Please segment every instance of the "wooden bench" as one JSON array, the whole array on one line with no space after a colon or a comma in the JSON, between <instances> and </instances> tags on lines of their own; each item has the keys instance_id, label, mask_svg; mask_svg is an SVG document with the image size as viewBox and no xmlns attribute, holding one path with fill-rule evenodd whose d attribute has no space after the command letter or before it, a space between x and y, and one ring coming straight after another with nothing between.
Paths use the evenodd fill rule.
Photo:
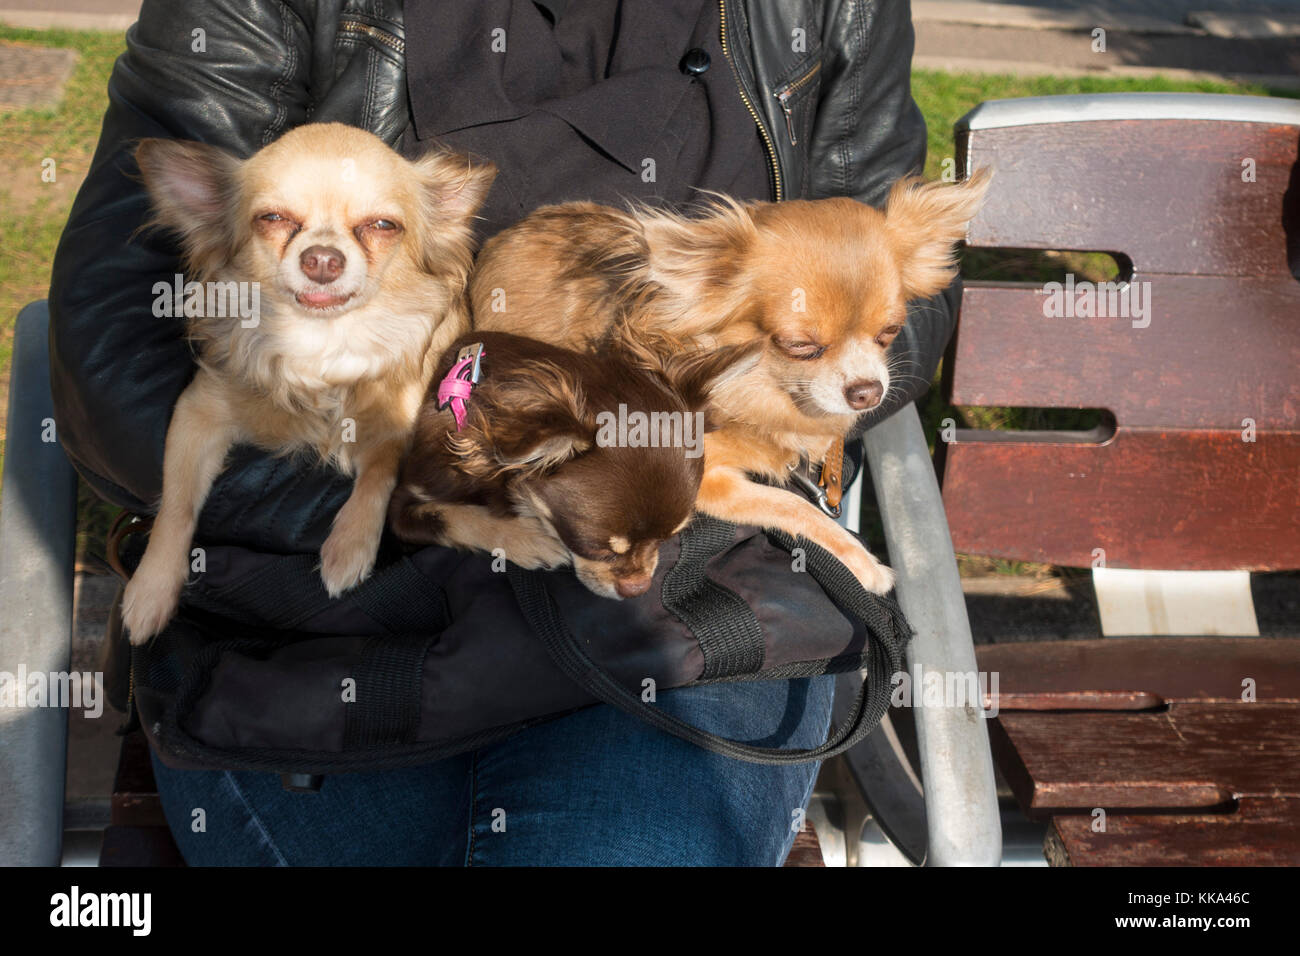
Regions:
<instances>
[{"instance_id":1,"label":"wooden bench","mask_svg":"<svg viewBox=\"0 0 1300 956\"><path fill-rule=\"evenodd\" d=\"M981 671L999 674L998 716L991 724L993 753L1020 806L1033 819L1050 819L1046 851L1056 865L1139 865L1143 864L1300 865L1300 640L1225 638L1108 638L1095 641L987 645L977 650Z\"/></svg>"},{"instance_id":2,"label":"wooden bench","mask_svg":"<svg viewBox=\"0 0 1300 956\"><path fill-rule=\"evenodd\" d=\"M1134 285L1107 301L1105 315L1061 316L1041 283L967 283L957 333L945 363L945 392L957 406L1010 406L1106 410L1115 426L1096 433L959 431L938 449L945 505L956 551L1069 566L1178 571L1300 569L1300 193L1300 103L1259 98L1168 94L1121 94L985 103L959 124L957 161L967 169L993 164L997 174L985 208L970 228L969 247L1094 251L1113 253ZM1049 862L1092 865L1300 862L1300 643L1243 638L1108 638L1104 640L980 648L980 669L1000 673L1000 712L990 731L1000 768L1028 815L1050 818Z\"/></svg>"}]
</instances>

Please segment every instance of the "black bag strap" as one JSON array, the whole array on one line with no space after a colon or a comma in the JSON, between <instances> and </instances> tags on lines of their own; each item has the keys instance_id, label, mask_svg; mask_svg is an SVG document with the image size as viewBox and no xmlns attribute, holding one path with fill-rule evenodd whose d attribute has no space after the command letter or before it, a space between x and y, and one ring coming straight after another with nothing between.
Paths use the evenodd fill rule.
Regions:
<instances>
[{"instance_id":1,"label":"black bag strap","mask_svg":"<svg viewBox=\"0 0 1300 956\"><path fill-rule=\"evenodd\" d=\"M709 560L733 546L736 526L709 516L699 516L680 534L681 552L679 560L664 577L661 594L663 606L690 629L699 644L704 661L701 679L706 680L756 673L761 670L764 660L764 644L761 627L752 609L740 595L708 578L706 574Z\"/></svg>"},{"instance_id":2,"label":"black bag strap","mask_svg":"<svg viewBox=\"0 0 1300 956\"><path fill-rule=\"evenodd\" d=\"M903 650L912 633L895 601L868 594L847 569L816 544L769 531L769 536L788 551L797 546L805 550L808 570L839 606L865 626L867 643L866 676L848 716L819 747L804 749L763 747L722 737L687 723L643 701L590 658L568 630L541 574L509 566L508 575L521 611L542 640L553 662L572 680L597 699L626 712L663 731L709 751L756 764L794 764L825 759L851 748L875 729L889 706L892 675L903 668Z\"/></svg>"}]
</instances>

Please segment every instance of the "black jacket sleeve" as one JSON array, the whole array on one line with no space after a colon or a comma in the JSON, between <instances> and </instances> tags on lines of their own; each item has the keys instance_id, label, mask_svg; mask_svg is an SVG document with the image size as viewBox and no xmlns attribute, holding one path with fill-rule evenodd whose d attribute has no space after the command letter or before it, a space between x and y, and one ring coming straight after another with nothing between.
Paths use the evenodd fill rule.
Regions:
<instances>
[{"instance_id":1,"label":"black jacket sleeve","mask_svg":"<svg viewBox=\"0 0 1300 956\"><path fill-rule=\"evenodd\" d=\"M180 270L177 246L169 234L138 230L148 217L148 201L131 155L136 141L147 136L199 140L245 157L289 128L306 121L311 95L309 87L312 5L305 1L264 5L270 16L249 18L241 0L145 0L138 21L127 34L127 49L114 66L108 88L109 104L91 169L77 197L55 256L50 293L52 382L57 426L63 446L80 472L102 497L136 512L152 512L160 494L164 440L174 403L194 372L193 356L183 336L182 320L155 315L155 283L170 282ZM239 448L211 493L199 526L199 539L284 552L316 549L328 531L330 519L347 495L350 483L338 473L290 459L272 459L250 448Z\"/></svg>"},{"instance_id":2,"label":"black jacket sleeve","mask_svg":"<svg viewBox=\"0 0 1300 956\"><path fill-rule=\"evenodd\" d=\"M845 1L827 4L822 37L823 60L821 94L810 152L810 196L851 196L871 205L881 205L893 183L902 176L923 171L926 154L926 124L909 90L914 36L908 0ZM926 392L954 329L960 300L960 278L942 294L912 304L906 325L890 349L891 362L898 368L894 384L881 407L862 417L854 435Z\"/></svg>"}]
</instances>

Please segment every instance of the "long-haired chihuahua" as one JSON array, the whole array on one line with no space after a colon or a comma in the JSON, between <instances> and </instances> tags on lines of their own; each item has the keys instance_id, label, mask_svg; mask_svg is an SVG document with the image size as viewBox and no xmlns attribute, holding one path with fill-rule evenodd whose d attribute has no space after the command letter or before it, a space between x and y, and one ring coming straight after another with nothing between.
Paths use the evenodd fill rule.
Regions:
<instances>
[{"instance_id":1,"label":"long-haired chihuahua","mask_svg":"<svg viewBox=\"0 0 1300 956\"><path fill-rule=\"evenodd\" d=\"M618 346L596 356L508 333L472 331L455 341L440 360L390 507L390 527L407 543L447 545L489 552L526 568L573 566L577 576L593 593L610 598L632 598L650 590L661 546L690 520L703 470L704 439L710 395L757 360L754 347L687 351L665 360L643 349Z\"/></svg>"},{"instance_id":2,"label":"long-haired chihuahua","mask_svg":"<svg viewBox=\"0 0 1300 956\"><path fill-rule=\"evenodd\" d=\"M437 356L469 324L465 293L473 255L472 221L496 173L493 167L441 149L409 162L367 131L334 123L302 125L243 161L210 145L148 138L139 144L135 157L154 208L153 224L178 234L189 279L199 285L194 307L186 306L186 330L197 352L198 372L177 401L166 437L162 496L145 554L125 590L122 618L133 643L141 643L161 630L176 610L189 567L189 550L201 508L231 446L248 442L277 455L302 451L355 477L352 493L336 515L321 552L321 575L328 593L336 596L364 579L373 568L397 472ZM252 283L260 309L251 321L206 313L206 286L233 291L232 283Z\"/></svg>"}]
</instances>

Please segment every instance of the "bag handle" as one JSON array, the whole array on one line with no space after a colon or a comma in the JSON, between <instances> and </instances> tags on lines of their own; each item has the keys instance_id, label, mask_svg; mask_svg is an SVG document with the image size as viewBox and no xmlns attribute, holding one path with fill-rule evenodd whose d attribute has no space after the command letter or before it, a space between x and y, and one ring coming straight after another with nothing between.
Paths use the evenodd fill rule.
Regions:
<instances>
[{"instance_id":1,"label":"bag handle","mask_svg":"<svg viewBox=\"0 0 1300 956\"><path fill-rule=\"evenodd\" d=\"M849 714L821 746L806 749L763 747L719 736L675 717L643 701L587 655L565 625L541 573L508 566L508 575L522 614L538 634L553 662L572 680L597 699L630 714L663 731L709 751L748 762L762 764L795 764L825 759L848 750L874 730L889 707L891 675L902 669L903 649L912 633L895 601L869 595L842 565L817 545L801 540L798 545L806 549L809 571L835 601L865 625L867 636L867 673ZM788 551L795 539L768 532Z\"/></svg>"}]
</instances>

